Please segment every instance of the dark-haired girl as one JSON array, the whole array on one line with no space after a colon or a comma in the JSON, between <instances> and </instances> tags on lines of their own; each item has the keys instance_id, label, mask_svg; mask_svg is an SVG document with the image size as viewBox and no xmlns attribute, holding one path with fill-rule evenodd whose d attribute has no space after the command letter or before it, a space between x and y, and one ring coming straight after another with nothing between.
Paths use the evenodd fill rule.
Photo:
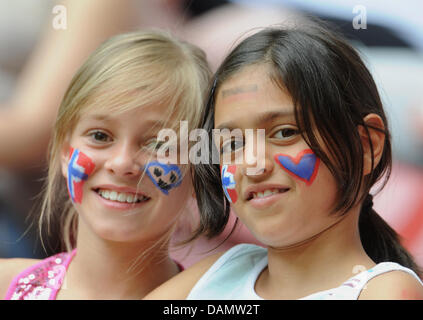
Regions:
<instances>
[{"instance_id":1,"label":"dark-haired girl","mask_svg":"<svg viewBox=\"0 0 423 320\"><path fill-rule=\"evenodd\" d=\"M216 73L206 110L203 125L212 138L213 129L255 129L265 129L265 153L262 166L256 170L256 164L245 158L243 164L237 166L235 160L245 155L251 141L232 137L225 139L210 139L223 156L229 153L233 162L229 164L194 166L196 195L201 214L201 224L197 234L204 233L211 237L219 234L227 223L230 207L265 248L249 244L239 244L223 254L208 257L155 290L149 297L157 299L176 298L201 299L423 299L423 287L420 270L409 253L400 244L397 234L373 209L371 188L378 181L388 179L391 167L391 144L387 121L374 80L356 51L329 27L319 21L300 28L273 28L263 30L245 39L229 54Z\"/></svg>"}]
</instances>

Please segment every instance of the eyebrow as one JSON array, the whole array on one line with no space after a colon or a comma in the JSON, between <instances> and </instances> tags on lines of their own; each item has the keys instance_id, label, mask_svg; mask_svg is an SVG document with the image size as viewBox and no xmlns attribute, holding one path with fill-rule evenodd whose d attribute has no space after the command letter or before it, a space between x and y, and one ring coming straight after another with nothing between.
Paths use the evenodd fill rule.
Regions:
<instances>
[{"instance_id":1,"label":"eyebrow","mask_svg":"<svg viewBox=\"0 0 423 320\"><path fill-rule=\"evenodd\" d=\"M103 121L107 121L105 122L112 120L112 119L109 115L101 114L88 114L83 116L82 120L90 120Z\"/></svg>"},{"instance_id":2,"label":"eyebrow","mask_svg":"<svg viewBox=\"0 0 423 320\"><path fill-rule=\"evenodd\" d=\"M144 120L143 125L151 126L151 129L161 128L159 129L165 128L165 125L170 125L164 121L160 119L148 119ZM84 118L83 120L90 121L109 122L113 121L113 116L101 114L96 114L94 115L90 115Z\"/></svg>"},{"instance_id":3,"label":"eyebrow","mask_svg":"<svg viewBox=\"0 0 423 320\"><path fill-rule=\"evenodd\" d=\"M260 114L257 117L254 121L253 124L255 127L259 127L260 125L274 121L276 119L282 118L291 117L294 115L294 111L288 110L290 111L271 111ZM215 129L227 129L231 130L237 128L237 127L233 121L229 121L221 124Z\"/></svg>"}]
</instances>

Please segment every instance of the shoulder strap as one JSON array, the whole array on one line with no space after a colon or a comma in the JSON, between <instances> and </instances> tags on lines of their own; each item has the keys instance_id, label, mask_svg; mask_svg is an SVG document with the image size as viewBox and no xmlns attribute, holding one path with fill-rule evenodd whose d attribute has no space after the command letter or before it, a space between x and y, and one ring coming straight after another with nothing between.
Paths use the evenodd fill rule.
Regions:
<instances>
[{"instance_id":1,"label":"shoulder strap","mask_svg":"<svg viewBox=\"0 0 423 320\"><path fill-rule=\"evenodd\" d=\"M397 263L391 262L384 262L378 264L372 268L368 270L362 272L356 276L348 280L341 285L341 286L351 287L352 299L357 299L361 293L366 287L367 283L372 279L382 274L393 271L402 271L407 273L415 277L419 282L419 283L423 285L423 283L414 271L408 268L404 267Z\"/></svg>"}]
</instances>

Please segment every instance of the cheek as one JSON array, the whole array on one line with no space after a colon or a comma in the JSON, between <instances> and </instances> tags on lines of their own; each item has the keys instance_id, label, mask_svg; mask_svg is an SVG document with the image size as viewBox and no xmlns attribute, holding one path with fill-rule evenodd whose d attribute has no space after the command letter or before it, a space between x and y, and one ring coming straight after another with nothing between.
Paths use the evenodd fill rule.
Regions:
<instances>
[{"instance_id":1,"label":"cheek","mask_svg":"<svg viewBox=\"0 0 423 320\"><path fill-rule=\"evenodd\" d=\"M236 189L236 184L235 177L237 168L236 165L222 165L221 168L221 175L222 185L225 195L230 203L231 203L235 204L238 198L238 195Z\"/></svg>"},{"instance_id":2,"label":"cheek","mask_svg":"<svg viewBox=\"0 0 423 320\"><path fill-rule=\"evenodd\" d=\"M185 176L179 186L171 190L167 195L163 193L157 195L156 200L159 200L156 204L154 209L152 209L153 215L157 223L162 223L164 226L175 221L180 215L187 207L188 202L192 195L191 181L189 177Z\"/></svg>"},{"instance_id":3,"label":"cheek","mask_svg":"<svg viewBox=\"0 0 423 320\"><path fill-rule=\"evenodd\" d=\"M275 155L274 158L276 162L282 169L295 178L304 182L308 186L312 185L319 171L320 159L313 153L311 149L305 149L300 152L294 156L289 155L280 153Z\"/></svg>"},{"instance_id":4,"label":"cheek","mask_svg":"<svg viewBox=\"0 0 423 320\"><path fill-rule=\"evenodd\" d=\"M67 169L67 185L69 194L71 198L74 203L81 203L83 196L83 186L85 182L95 169L95 165L91 158L79 150L71 148L70 151L70 157Z\"/></svg>"},{"instance_id":5,"label":"cheek","mask_svg":"<svg viewBox=\"0 0 423 320\"><path fill-rule=\"evenodd\" d=\"M301 198L308 200L304 201L304 205L308 207L310 211L317 212L323 212L325 217L327 216L328 212L332 211L336 202L338 194L338 187L336 182L333 176L329 170L324 163L320 163L318 173L314 180L312 184L300 183L297 184L297 190L299 193Z\"/></svg>"},{"instance_id":6,"label":"cheek","mask_svg":"<svg viewBox=\"0 0 423 320\"><path fill-rule=\"evenodd\" d=\"M147 175L153 183L163 194L168 195L171 190L177 188L181 185L183 178L180 168L174 164L165 164L155 161L146 164L144 168Z\"/></svg>"}]
</instances>

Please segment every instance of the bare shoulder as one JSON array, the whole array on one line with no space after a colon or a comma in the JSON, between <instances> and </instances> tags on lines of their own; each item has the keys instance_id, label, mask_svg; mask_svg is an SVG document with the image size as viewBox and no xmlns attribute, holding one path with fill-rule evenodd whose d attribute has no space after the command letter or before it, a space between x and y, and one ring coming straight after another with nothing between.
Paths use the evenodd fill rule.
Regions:
<instances>
[{"instance_id":1,"label":"bare shoulder","mask_svg":"<svg viewBox=\"0 0 423 320\"><path fill-rule=\"evenodd\" d=\"M217 253L205 258L177 275L161 285L148 294L144 299L147 300L177 300L186 299L186 298L191 290L198 281L204 274L223 254L223 253Z\"/></svg>"},{"instance_id":2,"label":"bare shoulder","mask_svg":"<svg viewBox=\"0 0 423 320\"><path fill-rule=\"evenodd\" d=\"M415 277L408 273L403 271L391 271L376 277L370 280L365 288L362 292L359 298L361 300L423 300L423 286Z\"/></svg>"},{"instance_id":3,"label":"bare shoulder","mask_svg":"<svg viewBox=\"0 0 423 320\"><path fill-rule=\"evenodd\" d=\"M41 260L34 259L14 258L8 259L0 259L0 299L4 298L11 283L14 277L18 275L22 271L30 266L35 264Z\"/></svg>"}]
</instances>

